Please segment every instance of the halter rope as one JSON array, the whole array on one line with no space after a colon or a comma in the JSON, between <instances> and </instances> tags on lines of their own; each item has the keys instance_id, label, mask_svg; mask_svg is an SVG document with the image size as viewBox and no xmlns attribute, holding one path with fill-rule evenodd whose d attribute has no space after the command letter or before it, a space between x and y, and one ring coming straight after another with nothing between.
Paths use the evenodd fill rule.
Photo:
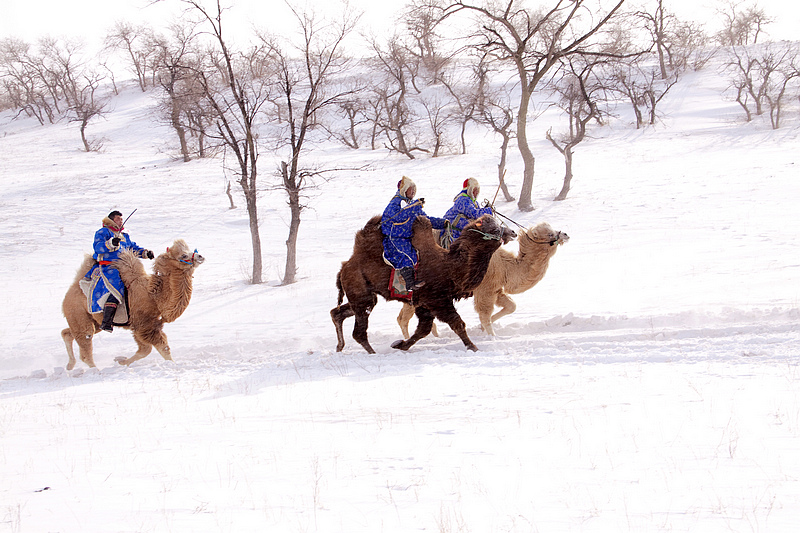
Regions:
<instances>
[{"instance_id":1,"label":"halter rope","mask_svg":"<svg viewBox=\"0 0 800 533\"><path fill-rule=\"evenodd\" d=\"M474 228L467 228L471 231L473 231L482 235L483 236L483 240L501 240L501 237L483 232Z\"/></svg>"}]
</instances>

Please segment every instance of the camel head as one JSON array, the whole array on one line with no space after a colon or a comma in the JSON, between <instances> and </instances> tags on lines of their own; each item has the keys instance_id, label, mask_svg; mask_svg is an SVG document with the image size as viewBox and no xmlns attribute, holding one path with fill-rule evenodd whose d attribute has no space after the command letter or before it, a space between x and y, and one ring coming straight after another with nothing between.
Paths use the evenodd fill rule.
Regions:
<instances>
[{"instance_id":1,"label":"camel head","mask_svg":"<svg viewBox=\"0 0 800 533\"><path fill-rule=\"evenodd\" d=\"M563 232L553 230L551 226L545 222L541 222L537 226L521 231L519 238L520 249L529 248L535 245L541 245L545 244L549 246L553 246L563 244L569 240L569 236Z\"/></svg>"},{"instance_id":2,"label":"camel head","mask_svg":"<svg viewBox=\"0 0 800 533\"><path fill-rule=\"evenodd\" d=\"M180 266L184 269L191 268L195 268L204 262L204 257L198 253L196 249L192 251L183 239L177 239L172 246L167 248L166 252L160 255L158 259L164 259L177 262L176 266Z\"/></svg>"},{"instance_id":3,"label":"camel head","mask_svg":"<svg viewBox=\"0 0 800 533\"><path fill-rule=\"evenodd\" d=\"M466 226L461 233L474 232L482 235L484 240L497 240L505 244L517 237L517 234L509 228L500 224L497 219L489 215L483 215Z\"/></svg>"}]
</instances>

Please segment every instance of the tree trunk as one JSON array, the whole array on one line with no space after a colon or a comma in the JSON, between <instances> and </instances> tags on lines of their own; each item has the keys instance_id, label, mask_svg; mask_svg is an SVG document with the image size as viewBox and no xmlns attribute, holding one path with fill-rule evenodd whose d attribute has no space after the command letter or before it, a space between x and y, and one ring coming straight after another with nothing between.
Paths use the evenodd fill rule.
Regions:
<instances>
[{"instance_id":1,"label":"tree trunk","mask_svg":"<svg viewBox=\"0 0 800 533\"><path fill-rule=\"evenodd\" d=\"M286 187L289 198L289 202L291 217L288 237L286 241L287 251L287 257L284 278L282 284L287 285L296 282L297 264L297 239L299 231L301 209L299 191L293 188ZM281 169L285 184L295 183L296 180L289 176L289 169L286 162L281 162Z\"/></svg>"},{"instance_id":2,"label":"tree trunk","mask_svg":"<svg viewBox=\"0 0 800 533\"><path fill-rule=\"evenodd\" d=\"M516 200L510 193L504 178L506 173L506 169L507 151L510 140L510 136L504 132L500 132L503 137L503 142L501 148L501 157L498 166L499 185L504 195L505 200L509 202Z\"/></svg>"},{"instance_id":3,"label":"tree trunk","mask_svg":"<svg viewBox=\"0 0 800 533\"><path fill-rule=\"evenodd\" d=\"M230 209L234 209L236 208L231 192L231 185L230 180L227 185L226 191L226 195L228 196L230 203Z\"/></svg>"},{"instance_id":4,"label":"tree trunk","mask_svg":"<svg viewBox=\"0 0 800 533\"><path fill-rule=\"evenodd\" d=\"M247 186L246 180L246 176L242 177L245 198L248 212L253 253L253 266L251 283L256 284L262 283L262 259L260 238L258 220L256 190Z\"/></svg>"},{"instance_id":5,"label":"tree trunk","mask_svg":"<svg viewBox=\"0 0 800 533\"><path fill-rule=\"evenodd\" d=\"M528 145L526 128L527 122L527 113L531 95L526 84L523 83L517 122L517 144L524 163L523 181L518 207L522 211L532 211L534 208L531 201L532 186L534 177L535 158Z\"/></svg>"},{"instance_id":6,"label":"tree trunk","mask_svg":"<svg viewBox=\"0 0 800 533\"><path fill-rule=\"evenodd\" d=\"M184 162L188 162L191 160L186 139L186 135L185 130L181 124L179 111L173 101L171 104L171 110L170 117L171 123L177 134L179 140L181 152Z\"/></svg>"},{"instance_id":7,"label":"tree trunk","mask_svg":"<svg viewBox=\"0 0 800 533\"><path fill-rule=\"evenodd\" d=\"M564 147L563 153L565 162L565 175L562 188L558 195L553 199L556 201L561 201L565 200L570 189L572 177L573 177L572 166L572 148L570 144Z\"/></svg>"},{"instance_id":8,"label":"tree trunk","mask_svg":"<svg viewBox=\"0 0 800 533\"><path fill-rule=\"evenodd\" d=\"M91 152L90 147L85 135L85 130L87 125L87 121L83 120L81 123L80 130L81 138L84 146L85 152Z\"/></svg>"}]
</instances>

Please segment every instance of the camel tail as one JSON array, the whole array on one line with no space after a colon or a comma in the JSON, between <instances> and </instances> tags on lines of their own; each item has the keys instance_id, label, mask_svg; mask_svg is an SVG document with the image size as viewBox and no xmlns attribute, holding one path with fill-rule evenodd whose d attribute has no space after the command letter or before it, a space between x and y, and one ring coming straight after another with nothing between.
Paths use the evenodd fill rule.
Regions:
<instances>
[{"instance_id":1,"label":"camel tail","mask_svg":"<svg viewBox=\"0 0 800 533\"><path fill-rule=\"evenodd\" d=\"M341 270L337 273L336 282L336 286L338 290L338 292L337 307L341 306L344 296L344 292L342 287L341 278Z\"/></svg>"}]
</instances>

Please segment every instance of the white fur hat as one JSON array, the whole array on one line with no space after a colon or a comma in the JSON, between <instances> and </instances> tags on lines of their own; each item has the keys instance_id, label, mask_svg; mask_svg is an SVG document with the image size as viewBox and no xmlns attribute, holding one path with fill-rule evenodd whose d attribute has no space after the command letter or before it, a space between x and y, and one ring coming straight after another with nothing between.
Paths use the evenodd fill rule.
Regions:
<instances>
[{"instance_id":1,"label":"white fur hat","mask_svg":"<svg viewBox=\"0 0 800 533\"><path fill-rule=\"evenodd\" d=\"M398 190L402 196L407 196L407 190L413 187L416 188L415 183L409 178L404 175L398 183Z\"/></svg>"},{"instance_id":2,"label":"white fur hat","mask_svg":"<svg viewBox=\"0 0 800 533\"><path fill-rule=\"evenodd\" d=\"M468 195L473 199L476 199L477 194L476 189L479 190L481 186L475 178L469 178L464 181L463 188Z\"/></svg>"}]
</instances>

